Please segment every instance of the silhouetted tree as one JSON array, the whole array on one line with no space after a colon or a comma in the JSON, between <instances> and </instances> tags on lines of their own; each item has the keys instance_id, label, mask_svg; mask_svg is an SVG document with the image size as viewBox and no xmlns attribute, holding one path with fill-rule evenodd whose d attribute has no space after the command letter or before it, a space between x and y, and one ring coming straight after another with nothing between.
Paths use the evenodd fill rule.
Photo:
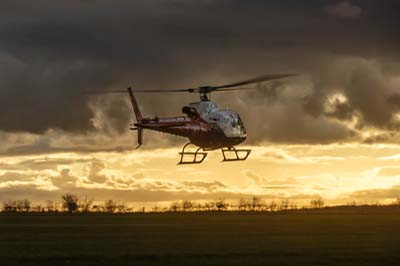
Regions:
<instances>
[{"instance_id":1,"label":"silhouetted tree","mask_svg":"<svg viewBox=\"0 0 400 266\"><path fill-rule=\"evenodd\" d=\"M215 202L205 202L204 205L205 210L210 211L212 211L215 207Z\"/></svg>"},{"instance_id":2,"label":"silhouetted tree","mask_svg":"<svg viewBox=\"0 0 400 266\"><path fill-rule=\"evenodd\" d=\"M86 196L84 199L80 199L79 202L79 206L78 206L80 211L85 213L90 211L92 207L93 203L93 200L92 199L88 199Z\"/></svg>"},{"instance_id":3,"label":"silhouetted tree","mask_svg":"<svg viewBox=\"0 0 400 266\"><path fill-rule=\"evenodd\" d=\"M46 203L46 208L47 212L57 212L59 209L59 204L50 200L49 199Z\"/></svg>"},{"instance_id":4,"label":"silhouetted tree","mask_svg":"<svg viewBox=\"0 0 400 266\"><path fill-rule=\"evenodd\" d=\"M282 210L286 210L288 209L290 205L289 204L289 200L285 199L281 200L281 201L279 205L279 209Z\"/></svg>"},{"instance_id":5,"label":"silhouetted tree","mask_svg":"<svg viewBox=\"0 0 400 266\"><path fill-rule=\"evenodd\" d=\"M324 203L322 199L320 198L318 199L312 199L310 202L310 208L322 208L324 205Z\"/></svg>"},{"instance_id":6,"label":"silhouetted tree","mask_svg":"<svg viewBox=\"0 0 400 266\"><path fill-rule=\"evenodd\" d=\"M116 201L110 199L110 200L105 201L104 204L104 208L105 212L112 213L113 213L117 210L118 204Z\"/></svg>"},{"instance_id":7,"label":"silhouetted tree","mask_svg":"<svg viewBox=\"0 0 400 266\"><path fill-rule=\"evenodd\" d=\"M6 212L29 212L31 209L31 203L29 200L25 199L23 200L8 200L8 201L3 203L3 211Z\"/></svg>"},{"instance_id":8,"label":"silhouetted tree","mask_svg":"<svg viewBox=\"0 0 400 266\"><path fill-rule=\"evenodd\" d=\"M68 193L63 195L62 196L62 207L70 213L74 213L78 211L78 206L79 200L78 196L73 194Z\"/></svg>"},{"instance_id":9,"label":"silhouetted tree","mask_svg":"<svg viewBox=\"0 0 400 266\"><path fill-rule=\"evenodd\" d=\"M102 206L97 205L93 205L92 207L92 211L95 212L101 212L103 210Z\"/></svg>"},{"instance_id":10,"label":"silhouetted tree","mask_svg":"<svg viewBox=\"0 0 400 266\"><path fill-rule=\"evenodd\" d=\"M17 210L16 205L16 201L10 200L6 201L8 202L3 202L3 212L16 212Z\"/></svg>"},{"instance_id":11,"label":"silhouetted tree","mask_svg":"<svg viewBox=\"0 0 400 266\"><path fill-rule=\"evenodd\" d=\"M151 211L155 213L157 213L161 211L160 207L156 205L152 207Z\"/></svg>"},{"instance_id":12,"label":"silhouetted tree","mask_svg":"<svg viewBox=\"0 0 400 266\"><path fill-rule=\"evenodd\" d=\"M26 212L30 211L31 207L31 202L29 200L25 199L23 200L17 200L16 203L16 207L17 211L22 212Z\"/></svg>"},{"instance_id":13,"label":"silhouetted tree","mask_svg":"<svg viewBox=\"0 0 400 266\"><path fill-rule=\"evenodd\" d=\"M35 212L44 212L46 211L45 207L41 204L38 203L38 204L33 205L31 208L32 211Z\"/></svg>"},{"instance_id":14,"label":"silhouetted tree","mask_svg":"<svg viewBox=\"0 0 400 266\"><path fill-rule=\"evenodd\" d=\"M347 206L352 206L353 207L357 206L357 202L353 200L353 201L347 203Z\"/></svg>"},{"instance_id":15,"label":"silhouetted tree","mask_svg":"<svg viewBox=\"0 0 400 266\"><path fill-rule=\"evenodd\" d=\"M396 199L394 203L394 205L399 205L400 207L400 197L396 197Z\"/></svg>"},{"instance_id":16,"label":"silhouetted tree","mask_svg":"<svg viewBox=\"0 0 400 266\"><path fill-rule=\"evenodd\" d=\"M189 200L185 200L183 201L182 202L182 208L184 212L189 211L189 212L193 210L195 203Z\"/></svg>"},{"instance_id":17,"label":"silhouetted tree","mask_svg":"<svg viewBox=\"0 0 400 266\"><path fill-rule=\"evenodd\" d=\"M290 209L298 209L298 206L296 201L292 201L290 204Z\"/></svg>"},{"instance_id":18,"label":"silhouetted tree","mask_svg":"<svg viewBox=\"0 0 400 266\"><path fill-rule=\"evenodd\" d=\"M261 209L263 205L262 199L260 197L254 196L253 195L251 203L251 207L253 211L260 210L261 210Z\"/></svg>"},{"instance_id":19,"label":"silhouetted tree","mask_svg":"<svg viewBox=\"0 0 400 266\"><path fill-rule=\"evenodd\" d=\"M194 205L193 207L193 211L203 211L204 209L203 203L202 205L200 202L194 202L193 205Z\"/></svg>"},{"instance_id":20,"label":"silhouetted tree","mask_svg":"<svg viewBox=\"0 0 400 266\"><path fill-rule=\"evenodd\" d=\"M178 212L180 207L179 204L179 202L172 202L170 206L170 211L174 212Z\"/></svg>"},{"instance_id":21,"label":"silhouetted tree","mask_svg":"<svg viewBox=\"0 0 400 266\"><path fill-rule=\"evenodd\" d=\"M243 211L247 210L247 209L250 204L249 204L248 200L244 199L245 198L240 198L238 202L237 208L239 209L237 210Z\"/></svg>"},{"instance_id":22,"label":"silhouetted tree","mask_svg":"<svg viewBox=\"0 0 400 266\"><path fill-rule=\"evenodd\" d=\"M127 208L128 209L125 203L121 202L118 202L117 207L118 212L122 213L123 212L127 212Z\"/></svg>"},{"instance_id":23,"label":"silhouetted tree","mask_svg":"<svg viewBox=\"0 0 400 266\"><path fill-rule=\"evenodd\" d=\"M227 209L228 208L228 204L226 203L225 199L218 199L214 201L215 208L219 211L222 211Z\"/></svg>"},{"instance_id":24,"label":"silhouetted tree","mask_svg":"<svg viewBox=\"0 0 400 266\"><path fill-rule=\"evenodd\" d=\"M278 205L273 199L268 206L269 210L272 212L277 211L278 209Z\"/></svg>"}]
</instances>

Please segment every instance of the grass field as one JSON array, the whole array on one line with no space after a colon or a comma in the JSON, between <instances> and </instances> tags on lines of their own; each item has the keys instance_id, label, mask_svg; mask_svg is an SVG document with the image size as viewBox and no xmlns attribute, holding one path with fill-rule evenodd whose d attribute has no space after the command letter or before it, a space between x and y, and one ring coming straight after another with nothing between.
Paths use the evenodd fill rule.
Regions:
<instances>
[{"instance_id":1,"label":"grass field","mask_svg":"<svg viewBox=\"0 0 400 266\"><path fill-rule=\"evenodd\" d=\"M374 208L368 209L357 208L348 210L337 209L316 211L301 211L271 214L259 213L201 213L106 215L96 214L84 215L0 214L0 265L386 265L400 265L400 210L393 208Z\"/></svg>"}]
</instances>

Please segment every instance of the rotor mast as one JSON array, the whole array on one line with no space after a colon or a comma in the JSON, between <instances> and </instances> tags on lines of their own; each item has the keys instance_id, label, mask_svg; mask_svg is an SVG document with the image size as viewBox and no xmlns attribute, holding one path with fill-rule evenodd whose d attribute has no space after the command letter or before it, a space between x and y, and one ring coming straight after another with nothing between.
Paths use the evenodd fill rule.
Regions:
<instances>
[{"instance_id":1,"label":"rotor mast","mask_svg":"<svg viewBox=\"0 0 400 266\"><path fill-rule=\"evenodd\" d=\"M198 91L200 95L200 100L203 101L209 101L209 99L208 95L213 89L213 87L211 86L202 86L198 88Z\"/></svg>"}]
</instances>

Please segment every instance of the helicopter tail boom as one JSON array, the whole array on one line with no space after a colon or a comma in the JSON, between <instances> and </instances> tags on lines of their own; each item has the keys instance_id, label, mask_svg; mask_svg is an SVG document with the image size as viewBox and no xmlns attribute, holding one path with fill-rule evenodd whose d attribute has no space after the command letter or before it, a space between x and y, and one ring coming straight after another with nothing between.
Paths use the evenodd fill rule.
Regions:
<instances>
[{"instance_id":1,"label":"helicopter tail boom","mask_svg":"<svg viewBox=\"0 0 400 266\"><path fill-rule=\"evenodd\" d=\"M140 109L135 96L132 89L131 88L127 88L128 91L133 109L136 117L137 122L142 122L143 118L143 116ZM139 148L143 143L143 128L141 127L137 127L136 130L137 130L138 144L137 148Z\"/></svg>"},{"instance_id":2,"label":"helicopter tail boom","mask_svg":"<svg viewBox=\"0 0 400 266\"><path fill-rule=\"evenodd\" d=\"M130 88L127 89L129 94L132 106L137 120L137 122L141 122L143 118L143 117L135 96L132 89Z\"/></svg>"}]
</instances>

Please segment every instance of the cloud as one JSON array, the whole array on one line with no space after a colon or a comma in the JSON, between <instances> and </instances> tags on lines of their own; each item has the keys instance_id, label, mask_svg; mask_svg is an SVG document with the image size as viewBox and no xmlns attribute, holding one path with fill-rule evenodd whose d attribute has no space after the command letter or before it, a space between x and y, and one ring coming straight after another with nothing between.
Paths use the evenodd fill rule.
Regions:
<instances>
[{"instance_id":1,"label":"cloud","mask_svg":"<svg viewBox=\"0 0 400 266\"><path fill-rule=\"evenodd\" d=\"M394 199L399 197L400 193L400 186L398 185L390 188L361 190L354 192L349 195L350 198L354 199L365 200L370 200L368 201L375 200Z\"/></svg>"},{"instance_id":2,"label":"cloud","mask_svg":"<svg viewBox=\"0 0 400 266\"><path fill-rule=\"evenodd\" d=\"M398 20L396 1L388 0L384 4L368 0L363 2L363 9L348 2L340 2L327 8L331 14L346 18L355 18L366 12L363 23L352 23L344 27L342 23L314 11L324 9L320 1L311 1L307 4L266 1L180 1L168 2L159 0L142 2L124 1L60 1L40 0L28 5L25 1L7 1L2 4L0 27L0 130L4 132L26 134L27 146L21 146L16 139L14 148L27 149L32 145L38 150L54 150L54 132L66 135L60 149L94 146L109 137L107 148L120 148L120 142L112 146L112 139L125 138L129 122L134 118L125 96L89 97L80 94L85 89L122 89L130 86L146 89L181 88L229 82L269 72L294 72L303 75L298 79L289 79L249 93L221 93L212 97L223 107L228 106L239 111L248 129L250 144L265 141L293 143L325 143L354 140L360 133L346 122L356 116L361 118L360 125L385 129L398 127L392 118L399 108L396 104L387 105L387 98L396 95L393 84L387 81L399 76L399 66L393 63L399 56L397 46L399 39L395 24ZM195 99L192 95L168 96L138 95L145 115L177 115L182 106ZM336 104L333 112L326 113L323 108L324 102L337 89L349 99L345 104ZM159 146L178 142L175 138L157 139L152 136L150 145ZM85 145L76 145L65 138L80 139ZM10 144L2 140L1 150Z\"/></svg>"},{"instance_id":3,"label":"cloud","mask_svg":"<svg viewBox=\"0 0 400 266\"><path fill-rule=\"evenodd\" d=\"M349 19L359 19L361 16L363 11L361 7L357 6L345 1L346 2L340 2L334 5L326 7L325 10L329 15L336 16L340 18Z\"/></svg>"},{"instance_id":4,"label":"cloud","mask_svg":"<svg viewBox=\"0 0 400 266\"><path fill-rule=\"evenodd\" d=\"M400 167L384 167L382 168L381 168L378 174L380 176L386 176L390 177L395 176L400 176Z\"/></svg>"},{"instance_id":5,"label":"cloud","mask_svg":"<svg viewBox=\"0 0 400 266\"><path fill-rule=\"evenodd\" d=\"M28 198L34 201L59 200L61 195L68 192L74 193L101 201L111 198L128 202L151 202L172 201L185 199L196 200L212 200L220 197L235 200L256 195L268 200L277 199L288 199L300 202L306 202L317 196L323 197L327 204L344 203L354 200L365 202L370 194L373 201L385 200L387 195L392 196L396 193L399 180L399 170L397 164L400 149L399 145L389 144L370 145L354 143L324 145L272 145L264 147L251 146L252 154L248 161L243 163L227 164L219 162L220 152L210 153L208 160L202 165L195 165L188 167L176 166L178 149L167 149L136 151L78 152L55 152L43 154L33 154L6 156L0 156L0 202L10 199Z\"/></svg>"},{"instance_id":6,"label":"cloud","mask_svg":"<svg viewBox=\"0 0 400 266\"><path fill-rule=\"evenodd\" d=\"M90 168L88 176L89 181L95 182L98 183L104 183L107 179L106 175L102 174L101 172L104 168L105 170L105 165L103 162L97 161L93 161L90 166Z\"/></svg>"},{"instance_id":7,"label":"cloud","mask_svg":"<svg viewBox=\"0 0 400 266\"><path fill-rule=\"evenodd\" d=\"M78 178L71 173L70 169L66 168L65 168L61 170L58 176L51 178L51 181L54 186L59 189L65 189L67 190L75 187L78 180Z\"/></svg>"},{"instance_id":8,"label":"cloud","mask_svg":"<svg viewBox=\"0 0 400 266\"><path fill-rule=\"evenodd\" d=\"M248 186L254 186L269 190L272 189L279 189L288 191L288 189L293 189L298 183L296 179L292 177L286 178L268 178L268 179L257 174L250 170L247 170L243 171L243 175L244 175Z\"/></svg>"}]
</instances>

